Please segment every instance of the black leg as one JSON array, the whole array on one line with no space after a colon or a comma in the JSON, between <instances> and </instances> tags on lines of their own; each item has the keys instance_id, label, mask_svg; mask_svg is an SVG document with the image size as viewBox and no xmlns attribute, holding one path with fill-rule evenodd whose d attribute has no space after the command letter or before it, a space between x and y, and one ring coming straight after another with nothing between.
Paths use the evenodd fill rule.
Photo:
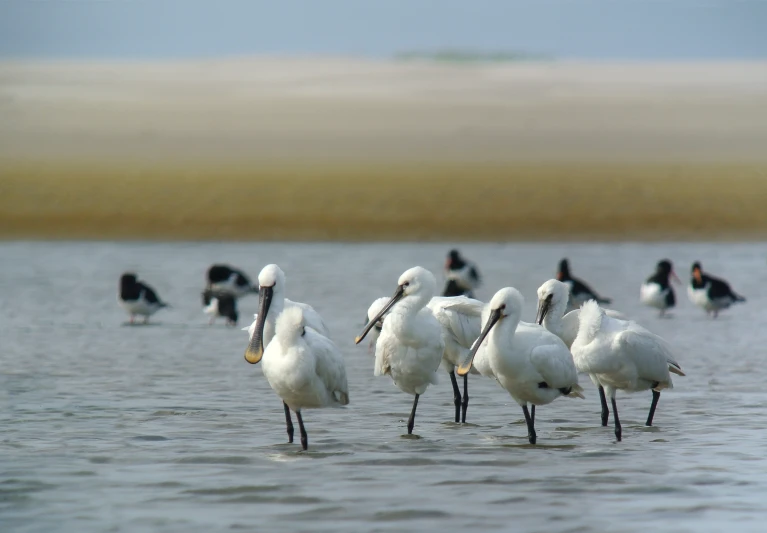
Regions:
<instances>
[{"instance_id":1,"label":"black leg","mask_svg":"<svg viewBox=\"0 0 767 533\"><path fill-rule=\"evenodd\" d=\"M615 428L615 433L617 441L621 442L622 431L617 408L615 397L611 395L611 399Z\"/></svg>"},{"instance_id":2,"label":"black leg","mask_svg":"<svg viewBox=\"0 0 767 533\"><path fill-rule=\"evenodd\" d=\"M522 407L525 418L528 428L528 436L530 444L536 444L537 437L535 431L534 426L534 422L526 405L522 406Z\"/></svg>"},{"instance_id":3,"label":"black leg","mask_svg":"<svg viewBox=\"0 0 767 533\"><path fill-rule=\"evenodd\" d=\"M412 434L414 423L415 415L419 398L419 394L416 394L415 397L410 417L409 417L407 429L408 429L408 434Z\"/></svg>"},{"instance_id":4,"label":"black leg","mask_svg":"<svg viewBox=\"0 0 767 533\"><path fill-rule=\"evenodd\" d=\"M652 394L653 396L651 405L650 409L646 423L646 426L652 426L652 423L655 412L660 395L660 391L652 390Z\"/></svg>"},{"instance_id":5,"label":"black leg","mask_svg":"<svg viewBox=\"0 0 767 533\"><path fill-rule=\"evenodd\" d=\"M531 408L531 413L530 417L534 425L535 419L535 405L532 405Z\"/></svg>"},{"instance_id":6,"label":"black leg","mask_svg":"<svg viewBox=\"0 0 767 533\"><path fill-rule=\"evenodd\" d=\"M308 437L303 423L302 416L300 410L296 410L296 414L299 425L300 433L300 437L302 448L303 450L307 450L308 446Z\"/></svg>"},{"instance_id":7,"label":"black leg","mask_svg":"<svg viewBox=\"0 0 767 533\"><path fill-rule=\"evenodd\" d=\"M600 385L598 388L601 404L602 410L601 414L601 418L602 426L607 426L609 418L609 410L606 399L604 388Z\"/></svg>"},{"instance_id":8,"label":"black leg","mask_svg":"<svg viewBox=\"0 0 767 533\"><path fill-rule=\"evenodd\" d=\"M455 421L457 424L460 420L461 401L462 400L455 373L456 372L452 371L449 373L453 389L454 394L455 416Z\"/></svg>"},{"instance_id":9,"label":"black leg","mask_svg":"<svg viewBox=\"0 0 767 533\"><path fill-rule=\"evenodd\" d=\"M468 390L468 374L465 374L463 380L464 378L464 390L462 402L462 411L461 422L466 424L466 415L469 401Z\"/></svg>"},{"instance_id":10,"label":"black leg","mask_svg":"<svg viewBox=\"0 0 767 533\"><path fill-rule=\"evenodd\" d=\"M288 441L289 443L293 443L294 429L289 408L283 401L283 403L286 422L286 427L289 440Z\"/></svg>"}]
</instances>

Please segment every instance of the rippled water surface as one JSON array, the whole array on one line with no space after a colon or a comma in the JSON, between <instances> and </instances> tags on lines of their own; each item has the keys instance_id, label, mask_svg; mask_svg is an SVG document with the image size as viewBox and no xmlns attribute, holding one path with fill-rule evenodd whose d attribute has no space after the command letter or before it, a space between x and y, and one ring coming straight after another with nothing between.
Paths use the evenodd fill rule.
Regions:
<instances>
[{"instance_id":1,"label":"rippled water surface","mask_svg":"<svg viewBox=\"0 0 767 533\"><path fill-rule=\"evenodd\" d=\"M399 273L418 263L439 273L447 247L443 245L0 243L0 530L7 532L93 531L202 532L230 530L269 531L380 531L491 530L644 532L651 531L762 531L767 513L767 391L765 387L767 268L763 244L465 245L460 248L479 263L487 281L476 296L487 301L500 286L517 286L527 299L524 319L533 320L536 287L554 274L559 258L567 255L574 273L614 300L613 305L671 342L688 377L675 378L676 389L662 393L654 428L643 427L651 394L619 395L624 441L616 444L612 427L600 427L598 394L585 376L586 400L563 398L537 411L538 446L528 446L522 411L494 381L471 377L468 425L454 425L451 387L447 374L420 399L414 437L404 435L412 398L399 391L388 377L375 378L367 345L353 345L369 302L392 293ZM288 273L288 297L311 304L323 315L346 359L351 401L347 409L305 411L310 450L287 444L281 403L264 380L260 368L243 361L247 333L220 324L209 328L201 309L200 293L207 265L220 260L238 265L255 278L262 265L275 261ZM685 281L690 263L699 258L707 269L726 277L749 301L712 321L690 303L682 286L673 318L664 320L637 304L638 287L659 258L669 256ZM156 314L149 326L129 327L116 301L117 279L126 269L134 269L174 307ZM240 326L247 325L259 302L255 295L242 300Z\"/></svg>"}]
</instances>

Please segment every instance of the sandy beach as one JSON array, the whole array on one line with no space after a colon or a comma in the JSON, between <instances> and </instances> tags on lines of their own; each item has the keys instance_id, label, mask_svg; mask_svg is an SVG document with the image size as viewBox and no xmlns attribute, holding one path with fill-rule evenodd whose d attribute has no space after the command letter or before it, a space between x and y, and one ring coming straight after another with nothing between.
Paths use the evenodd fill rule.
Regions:
<instances>
[{"instance_id":1,"label":"sandy beach","mask_svg":"<svg viewBox=\"0 0 767 533\"><path fill-rule=\"evenodd\" d=\"M0 63L0 238L357 240L660 239L763 238L767 233L767 217L760 201L767 189L767 63L630 64L553 62L505 64L456 64L316 58L261 58L183 63Z\"/></svg>"}]
</instances>

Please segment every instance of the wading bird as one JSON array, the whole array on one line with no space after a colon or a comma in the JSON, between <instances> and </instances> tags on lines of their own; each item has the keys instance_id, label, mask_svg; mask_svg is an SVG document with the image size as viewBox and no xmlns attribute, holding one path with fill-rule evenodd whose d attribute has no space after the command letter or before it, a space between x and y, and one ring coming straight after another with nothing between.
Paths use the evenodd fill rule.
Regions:
<instances>
[{"instance_id":1,"label":"wading bird","mask_svg":"<svg viewBox=\"0 0 767 533\"><path fill-rule=\"evenodd\" d=\"M238 319L238 313L236 304L237 298L229 293L223 293L214 291L210 289L206 289L202 294L203 307L203 312L210 316L209 324L212 325L219 316L227 319L227 324L231 326L235 326Z\"/></svg>"},{"instance_id":2,"label":"wading bird","mask_svg":"<svg viewBox=\"0 0 767 533\"><path fill-rule=\"evenodd\" d=\"M455 367L465 359L473 343L479 335L481 328L481 315L484 304L480 301L462 296L456 297L435 297L430 300L427 307L443 328L443 338L445 342L445 351L443 355L442 365L449 374L454 394L455 416L455 422L465 423L469 399L468 392L468 375L463 377L463 395L460 390L455 373ZM384 297L376 299L368 310L367 320L372 320L385 306L389 299ZM383 325L384 318L382 315L369 333L371 346L374 346Z\"/></svg>"},{"instance_id":3,"label":"wading bird","mask_svg":"<svg viewBox=\"0 0 767 533\"><path fill-rule=\"evenodd\" d=\"M582 306L578 334L571 348L577 371L588 373L599 387L602 405L602 425L607 426L609 411L603 392L611 398L616 437L619 442L623 436L615 399L616 389L631 392L652 390L652 401L646 424L651 427L661 390L673 387L670 372L681 376L685 375L674 357L670 347L663 339L633 322L608 317L593 299Z\"/></svg>"},{"instance_id":4,"label":"wading bird","mask_svg":"<svg viewBox=\"0 0 767 533\"><path fill-rule=\"evenodd\" d=\"M458 250L453 249L449 253L445 265L445 273L446 284L443 290L442 296L448 297L455 296L465 296L473 298L473 291L481 285L481 277L478 267L472 262L461 256Z\"/></svg>"},{"instance_id":5,"label":"wading bird","mask_svg":"<svg viewBox=\"0 0 767 533\"><path fill-rule=\"evenodd\" d=\"M700 262L695 261L692 266L691 282L688 288L688 297L694 304L705 310L707 314L712 314L715 319L718 315L719 311L729 308L732 304L745 302L745 298L735 293L730 286L725 280L709 275L703 272Z\"/></svg>"},{"instance_id":6,"label":"wading bird","mask_svg":"<svg viewBox=\"0 0 767 533\"><path fill-rule=\"evenodd\" d=\"M332 407L340 407L349 404L349 397L346 373L343 357L334 342L307 326L302 308L293 306L285 309L278 317L276 323L276 333L264 352L262 360L263 374L271 387L283 401L284 405L295 412L299 427L301 444L304 451L308 448L308 438L302 418L302 409ZM286 421L288 433L292 434L293 428L288 414Z\"/></svg>"},{"instance_id":7,"label":"wading bird","mask_svg":"<svg viewBox=\"0 0 767 533\"><path fill-rule=\"evenodd\" d=\"M286 281L284 272L275 264L269 264L262 269L258 277L259 285L259 311L254 317L254 322L247 328L250 338L245 354L245 358L248 363L257 364L262 358L264 351L275 335L276 321L285 308L297 307L302 309L305 325L325 337L329 337L329 332L320 315L310 305L291 301L284 297ZM288 405L284 403L284 408L289 442L293 442L294 430Z\"/></svg>"},{"instance_id":8,"label":"wading bird","mask_svg":"<svg viewBox=\"0 0 767 533\"><path fill-rule=\"evenodd\" d=\"M458 375L467 375L473 363L482 375L495 378L498 382L522 408L527 425L529 442L535 445L537 438L534 425L535 417L535 406L545 405L562 396L583 398L572 356L562 340L539 325L520 322L524 298L516 288L507 287L497 291L483 313L483 329L466 360L458 368ZM528 404L532 404L532 411L528 411Z\"/></svg>"},{"instance_id":9,"label":"wading bird","mask_svg":"<svg viewBox=\"0 0 767 533\"><path fill-rule=\"evenodd\" d=\"M207 270L206 275L207 288L216 292L231 294L237 298L242 297L248 294L258 292L258 288L253 286L250 280L242 271L225 264L214 264Z\"/></svg>"},{"instance_id":10,"label":"wading bird","mask_svg":"<svg viewBox=\"0 0 767 533\"><path fill-rule=\"evenodd\" d=\"M144 317L144 323L148 323L149 317L161 309L169 306L168 304L161 301L154 290L148 285L137 280L136 274L132 273L124 273L121 277L118 298L119 304L130 314L130 324L134 323L135 315L139 315Z\"/></svg>"},{"instance_id":11,"label":"wading bird","mask_svg":"<svg viewBox=\"0 0 767 533\"><path fill-rule=\"evenodd\" d=\"M680 284L681 282L674 272L671 261L667 259L663 259L657 264L655 273L647 279L645 283L640 287L640 302L644 305L658 309L660 317L664 317L667 310L675 306L676 300L674 291L670 284L671 277Z\"/></svg>"},{"instance_id":12,"label":"wading bird","mask_svg":"<svg viewBox=\"0 0 767 533\"><path fill-rule=\"evenodd\" d=\"M389 375L397 387L405 393L414 395L413 407L407 424L408 434L412 434L419 397L427 390L428 386L438 382L437 372L445 350L442 328L430 310L426 307L436 289L436 281L432 273L421 267L413 267L403 273L400 277L394 294L386 305L369 321L355 340L356 345L360 343L385 314L386 316L376 344L374 376Z\"/></svg>"}]
</instances>

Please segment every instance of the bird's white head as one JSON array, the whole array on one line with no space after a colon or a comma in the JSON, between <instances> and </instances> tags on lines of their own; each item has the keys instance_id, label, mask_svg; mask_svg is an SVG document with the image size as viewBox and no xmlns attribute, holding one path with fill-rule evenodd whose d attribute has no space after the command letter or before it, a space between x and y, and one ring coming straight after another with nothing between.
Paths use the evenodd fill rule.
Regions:
<instances>
[{"instance_id":1,"label":"bird's white head","mask_svg":"<svg viewBox=\"0 0 767 533\"><path fill-rule=\"evenodd\" d=\"M258 363L263 355L264 348L263 343L263 333L265 322L270 316L269 311L273 301L277 303L274 313L281 313L283 298L282 293L285 286L285 275L281 268L275 264L269 264L262 269L258 276L259 286L259 310L256 317L254 332L245 353L245 357L246 361L252 364Z\"/></svg>"},{"instance_id":2,"label":"bird's white head","mask_svg":"<svg viewBox=\"0 0 767 533\"><path fill-rule=\"evenodd\" d=\"M295 342L298 337L305 335L306 328L305 319L302 308L296 306L287 308L277 317L275 335L283 345Z\"/></svg>"},{"instance_id":3,"label":"bird's white head","mask_svg":"<svg viewBox=\"0 0 767 533\"><path fill-rule=\"evenodd\" d=\"M524 304L524 298L518 290L512 287L505 287L496 292L488 304L491 314L496 311L500 314L500 318L512 316L520 317Z\"/></svg>"},{"instance_id":4,"label":"bird's white head","mask_svg":"<svg viewBox=\"0 0 767 533\"><path fill-rule=\"evenodd\" d=\"M554 316L560 319L564 314L569 298L570 286L555 279L550 279L542 284L537 290L538 302L538 308L536 318L536 324L542 324L547 316Z\"/></svg>"},{"instance_id":5,"label":"bird's white head","mask_svg":"<svg viewBox=\"0 0 767 533\"><path fill-rule=\"evenodd\" d=\"M259 274L258 279L260 287L265 288L270 287L274 290L284 287L285 283L285 274L279 266L275 264L269 264L264 267Z\"/></svg>"},{"instance_id":6,"label":"bird's white head","mask_svg":"<svg viewBox=\"0 0 767 533\"><path fill-rule=\"evenodd\" d=\"M355 344L361 342L378 321L397 304L402 302L406 309L417 311L423 308L432 298L436 290L436 279L432 273L423 267L417 266L406 270L398 279L398 285L393 296L389 299L385 306L369 321L355 340Z\"/></svg>"},{"instance_id":7,"label":"bird's white head","mask_svg":"<svg viewBox=\"0 0 767 533\"><path fill-rule=\"evenodd\" d=\"M487 336L496 325L503 322L515 330L520 318L524 302L524 298L518 290L512 287L499 289L490 301L483 312L483 328L481 334L474 343L468 356L464 361L460 363L456 371L458 375L463 376L469 372L473 363L474 357Z\"/></svg>"},{"instance_id":8,"label":"bird's white head","mask_svg":"<svg viewBox=\"0 0 767 533\"><path fill-rule=\"evenodd\" d=\"M402 289L404 297L412 297L417 296L428 301L432 298L436 290L436 278L430 271L420 266L416 266L405 271L398 280L398 284Z\"/></svg>"},{"instance_id":9,"label":"bird's white head","mask_svg":"<svg viewBox=\"0 0 767 533\"><path fill-rule=\"evenodd\" d=\"M375 317L383 310L390 299L389 297L380 297L373 302L368 309L365 322L366 324ZM370 333L369 349L373 349L381 332L383 327L384 318L383 313L379 319L378 319Z\"/></svg>"}]
</instances>

